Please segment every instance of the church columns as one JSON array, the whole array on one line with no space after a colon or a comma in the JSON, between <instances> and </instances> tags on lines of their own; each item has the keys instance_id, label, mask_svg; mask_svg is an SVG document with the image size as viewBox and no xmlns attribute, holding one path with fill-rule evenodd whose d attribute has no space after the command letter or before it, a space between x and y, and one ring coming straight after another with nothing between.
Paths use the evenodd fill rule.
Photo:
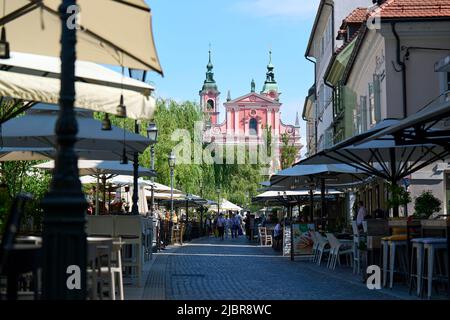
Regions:
<instances>
[{"instance_id":1,"label":"church columns","mask_svg":"<svg viewBox=\"0 0 450 320\"><path fill-rule=\"evenodd\" d=\"M240 124L239 109L238 107L234 107L233 109L234 115L234 130L236 138L237 141L239 139L240 131Z\"/></svg>"},{"instance_id":2,"label":"church columns","mask_svg":"<svg viewBox=\"0 0 450 320\"><path fill-rule=\"evenodd\" d=\"M227 108L226 111L226 131L227 135L230 135L232 132L231 120L232 118L232 108Z\"/></svg>"},{"instance_id":3,"label":"church columns","mask_svg":"<svg viewBox=\"0 0 450 320\"><path fill-rule=\"evenodd\" d=\"M274 122L275 120L274 127L274 132L276 136L280 136L280 116L279 109L275 109L274 112Z\"/></svg>"}]
</instances>

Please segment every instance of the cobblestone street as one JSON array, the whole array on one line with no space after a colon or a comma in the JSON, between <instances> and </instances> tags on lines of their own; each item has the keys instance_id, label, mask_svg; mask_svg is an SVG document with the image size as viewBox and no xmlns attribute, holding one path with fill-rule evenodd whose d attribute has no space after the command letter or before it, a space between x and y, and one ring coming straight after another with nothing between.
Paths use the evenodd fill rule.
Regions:
<instances>
[{"instance_id":1,"label":"cobblestone street","mask_svg":"<svg viewBox=\"0 0 450 320\"><path fill-rule=\"evenodd\" d=\"M320 267L298 257L295 262L290 261L289 257L282 257L271 248L261 247L251 244L243 237L221 241L215 238L203 238L181 246L174 246L155 255L143 292L142 299L193 300L238 300L242 299L257 300L277 300L364 299L412 299L405 291L389 290L371 291L360 281L361 277L353 275L349 267L337 267L335 271L328 270L324 265Z\"/></svg>"}]
</instances>

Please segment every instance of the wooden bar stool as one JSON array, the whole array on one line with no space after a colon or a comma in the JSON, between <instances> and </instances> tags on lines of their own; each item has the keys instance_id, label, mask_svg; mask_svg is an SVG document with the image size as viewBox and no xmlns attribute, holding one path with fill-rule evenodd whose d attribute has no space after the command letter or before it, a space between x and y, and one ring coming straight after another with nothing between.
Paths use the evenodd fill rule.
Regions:
<instances>
[{"instance_id":1,"label":"wooden bar stool","mask_svg":"<svg viewBox=\"0 0 450 320\"><path fill-rule=\"evenodd\" d=\"M423 239L424 257L427 256L427 274L422 276L422 280L427 279L427 296L430 300L432 293L432 283L434 278L434 274L435 266L434 262L437 255L436 255L439 250L447 250L447 242L446 238L427 238ZM425 263L425 259L422 259L422 267ZM445 253L448 254L448 252ZM423 271L423 266L422 269Z\"/></svg>"},{"instance_id":2,"label":"wooden bar stool","mask_svg":"<svg viewBox=\"0 0 450 320\"><path fill-rule=\"evenodd\" d=\"M411 256L410 275L409 293L411 294L413 285L413 280L416 279L416 284L417 296L420 296L421 292L422 281L423 271L423 256L424 246L423 241L422 243L423 238L416 238L411 240L412 244Z\"/></svg>"},{"instance_id":3,"label":"wooden bar stool","mask_svg":"<svg viewBox=\"0 0 450 320\"><path fill-rule=\"evenodd\" d=\"M382 238L381 242L383 250L383 286L386 286L387 282L387 275L388 271L390 280L389 286L392 290L394 277L394 272L396 265L396 257L398 254L398 249L407 249L407 235L403 234L398 235L394 235L387 237ZM404 255L400 255L399 265L406 264L407 266L407 256L405 260ZM389 263L389 268L387 267Z\"/></svg>"}]
</instances>

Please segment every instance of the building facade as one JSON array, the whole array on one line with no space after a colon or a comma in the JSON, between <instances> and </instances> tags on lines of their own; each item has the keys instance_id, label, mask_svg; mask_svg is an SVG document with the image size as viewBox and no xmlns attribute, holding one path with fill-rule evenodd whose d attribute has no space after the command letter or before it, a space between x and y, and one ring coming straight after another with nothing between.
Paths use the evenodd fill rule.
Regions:
<instances>
[{"instance_id":1,"label":"building facade","mask_svg":"<svg viewBox=\"0 0 450 320\"><path fill-rule=\"evenodd\" d=\"M203 143L214 142L227 146L246 146L250 148L262 145L271 137L272 145L282 147L286 145L295 147L296 153L295 161L300 160L300 152L302 147L298 115L294 125L284 124L281 120L282 103L280 101L280 93L275 75L271 52L264 85L260 92L256 92L256 84L254 80L251 81L250 92L232 100L229 90L224 106L225 112L225 119L219 123L220 92L214 79L213 66L210 52L209 54L206 77L202 88L199 92L200 98L200 105L205 116L205 129L203 135ZM280 153L276 153L270 164L270 174L280 169Z\"/></svg>"},{"instance_id":2,"label":"building facade","mask_svg":"<svg viewBox=\"0 0 450 320\"><path fill-rule=\"evenodd\" d=\"M305 56L309 60L314 64L314 69L315 76L314 83L306 99L305 106L303 112L303 118L307 123L307 140L313 140L313 143L308 144L308 155L312 155L333 144L333 93L332 89L324 80L324 76L330 62L337 49L341 47L344 41L338 37L342 20L357 7L361 6L366 7L372 4L372 0L321 0L319 6L310 36Z\"/></svg>"},{"instance_id":3,"label":"building facade","mask_svg":"<svg viewBox=\"0 0 450 320\"><path fill-rule=\"evenodd\" d=\"M333 145L358 134L366 132L384 119L401 119L412 115L429 104L448 99L449 82L448 63L445 62L450 53L450 0L432 0L412 3L407 0L380 0L373 5L353 8L342 21L337 38L343 42L332 56L327 67L318 83L324 82L332 91L332 108L326 109L316 118L331 119L332 140L327 142ZM414 198L425 190L431 190L435 196L443 201L441 213L450 214L450 167L447 160L439 161L412 174L401 182L411 193L412 201L407 209L409 214L414 213ZM370 211L380 207L386 208L385 201L389 196L384 183L379 179L375 179L360 190L360 195ZM317 99L309 93L304 107L304 118L314 121L312 109ZM310 141L325 133L319 125ZM443 119L440 127L450 126L450 121ZM313 143L311 150L317 149Z\"/></svg>"}]
</instances>

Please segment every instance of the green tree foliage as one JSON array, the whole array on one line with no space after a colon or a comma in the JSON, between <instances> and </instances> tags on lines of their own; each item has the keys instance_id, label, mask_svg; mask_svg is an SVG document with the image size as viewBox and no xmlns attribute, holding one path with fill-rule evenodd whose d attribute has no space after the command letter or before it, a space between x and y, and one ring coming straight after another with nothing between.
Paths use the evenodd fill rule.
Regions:
<instances>
[{"instance_id":1,"label":"green tree foliage","mask_svg":"<svg viewBox=\"0 0 450 320\"><path fill-rule=\"evenodd\" d=\"M388 189L390 193L390 197L388 201L389 208L398 208L399 206L406 205L411 202L411 198L410 193L401 186L393 184L388 184Z\"/></svg>"},{"instance_id":2,"label":"green tree foliage","mask_svg":"<svg viewBox=\"0 0 450 320\"><path fill-rule=\"evenodd\" d=\"M433 195L431 191L424 191L421 195L415 198L414 216L427 219L434 213L439 212L441 209L442 201L437 198Z\"/></svg>"},{"instance_id":3,"label":"green tree foliage","mask_svg":"<svg viewBox=\"0 0 450 320\"><path fill-rule=\"evenodd\" d=\"M281 150L281 165L283 170L292 166L296 158L297 152L297 150L294 144L290 143L289 135L285 133L281 136L282 143Z\"/></svg>"},{"instance_id":4,"label":"green tree foliage","mask_svg":"<svg viewBox=\"0 0 450 320\"><path fill-rule=\"evenodd\" d=\"M50 174L46 173L32 167L43 161L12 161L10 162L1 162L1 175L5 188L2 193L2 200L0 204L0 224L4 222L12 199L20 192L27 192L33 194L33 199L30 204L26 209L26 215L23 219L26 220L31 217L33 218L34 226L39 229L42 217L42 212L40 206L41 201L48 189L51 177ZM4 199L8 199L8 201L3 201Z\"/></svg>"}]
</instances>

